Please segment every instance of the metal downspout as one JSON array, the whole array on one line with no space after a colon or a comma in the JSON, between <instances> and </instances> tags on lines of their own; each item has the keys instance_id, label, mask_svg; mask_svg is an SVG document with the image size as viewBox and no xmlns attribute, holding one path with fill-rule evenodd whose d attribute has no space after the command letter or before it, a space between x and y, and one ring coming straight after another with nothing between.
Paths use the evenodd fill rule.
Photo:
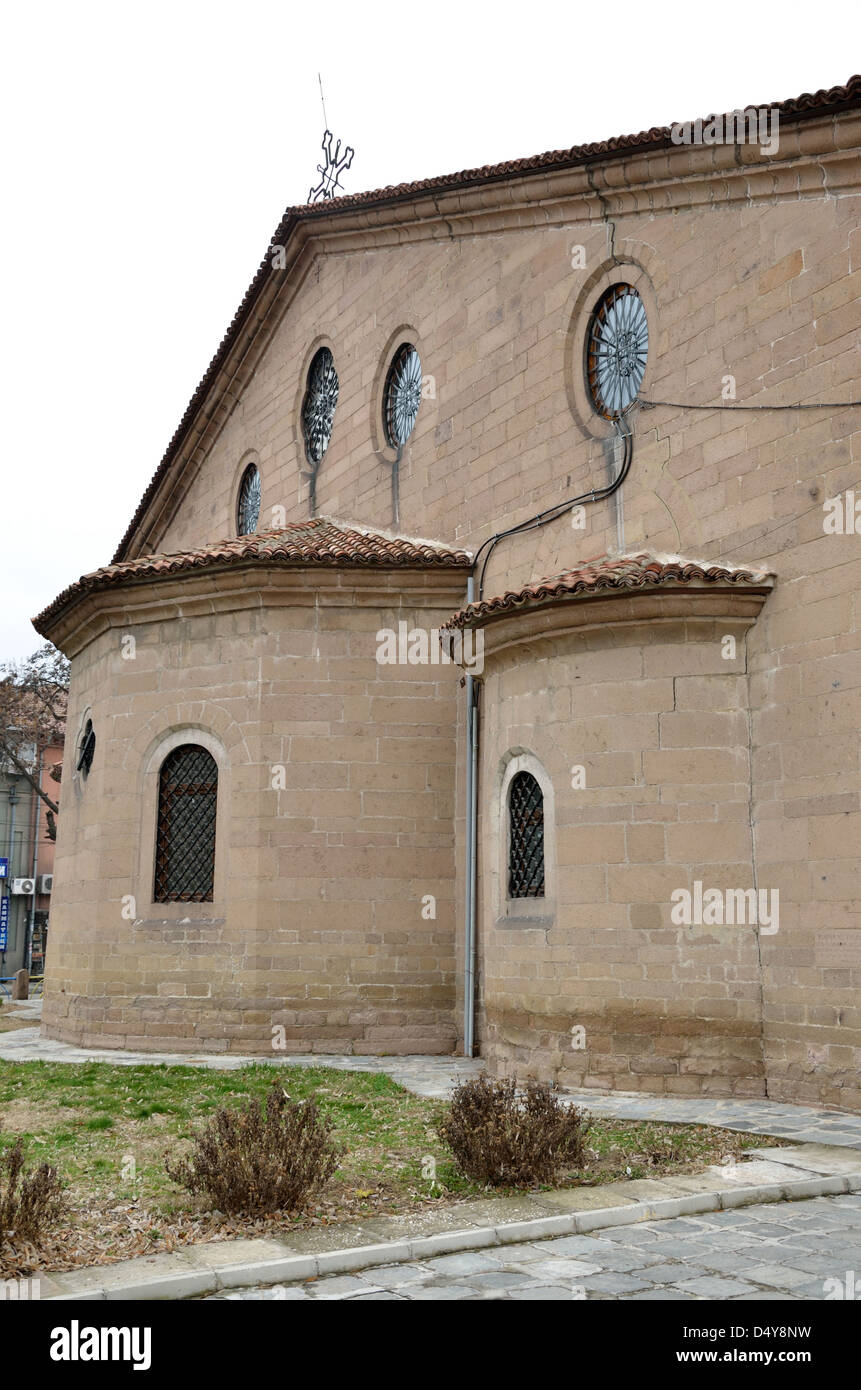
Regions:
<instances>
[{"instance_id":1,"label":"metal downspout","mask_svg":"<svg viewBox=\"0 0 861 1390\"><path fill-rule=\"evenodd\" d=\"M475 925L477 865L476 861L477 817L478 712L474 678L467 673L466 680L466 895L464 974L464 1056L474 1056L475 1000ZM473 602L475 582L472 575L468 580L467 603Z\"/></svg>"},{"instance_id":2,"label":"metal downspout","mask_svg":"<svg viewBox=\"0 0 861 1390\"><path fill-rule=\"evenodd\" d=\"M8 889L10 898L9 907L9 929L11 933L11 911L12 907L11 896L11 880L14 876L14 851L15 815L18 798L16 782L10 778L8 785L9 822L8 869L9 882ZM5 966L6 950L4 950L0 956Z\"/></svg>"},{"instance_id":3,"label":"metal downspout","mask_svg":"<svg viewBox=\"0 0 861 1390\"><path fill-rule=\"evenodd\" d=\"M41 799L34 788L33 792L34 810L33 860L32 874L34 890L31 902L24 963L26 970L30 973L32 962L32 947L35 924L37 876L38 872L38 847L41 812ZM41 791L44 752L40 749L37 777L38 787Z\"/></svg>"}]
</instances>

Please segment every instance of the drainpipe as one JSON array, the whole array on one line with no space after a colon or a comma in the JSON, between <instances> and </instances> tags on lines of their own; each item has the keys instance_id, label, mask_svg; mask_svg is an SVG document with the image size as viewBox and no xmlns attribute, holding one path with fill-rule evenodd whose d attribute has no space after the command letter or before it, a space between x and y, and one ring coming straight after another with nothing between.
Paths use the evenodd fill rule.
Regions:
<instances>
[{"instance_id":1,"label":"drainpipe","mask_svg":"<svg viewBox=\"0 0 861 1390\"><path fill-rule=\"evenodd\" d=\"M475 951L476 879L478 738L479 733L478 710L474 678L467 673L466 680L467 714L466 733L466 919L464 969L464 1056L474 1056L475 994ZM474 577L469 575L467 602L473 603L475 584Z\"/></svg>"},{"instance_id":2,"label":"drainpipe","mask_svg":"<svg viewBox=\"0 0 861 1390\"><path fill-rule=\"evenodd\" d=\"M33 854L32 876L34 884L34 890L31 902L29 924L27 932L25 959L24 963L29 975L32 963L32 947L35 924L36 883L38 868L38 844L41 807L40 797L35 789L33 790L34 812ZM37 777L38 788L41 789L41 785L43 765L43 750L40 750Z\"/></svg>"},{"instance_id":3,"label":"drainpipe","mask_svg":"<svg viewBox=\"0 0 861 1390\"><path fill-rule=\"evenodd\" d=\"M477 867L477 787L479 732L479 717L474 678L466 675L467 708L466 740L467 746L466 819L466 913L464 978L464 1054L472 1057L474 1050L475 997L476 891ZM634 400L614 425L622 441L622 461L616 476L609 484L555 505L532 517L489 538L480 546L473 559L473 570L468 580L467 601L470 605L475 599L475 571L484 551L482 566L479 571L478 597L482 596L485 575L490 557L497 544L507 537L543 526L559 518L576 505L594 503L611 497L620 489L629 472L633 457L633 433L627 418L628 413L637 404ZM623 536L623 518L620 510L617 515L620 540Z\"/></svg>"},{"instance_id":4,"label":"drainpipe","mask_svg":"<svg viewBox=\"0 0 861 1390\"><path fill-rule=\"evenodd\" d=\"M403 453L404 443L398 443L396 453L396 457L391 466L392 472L391 480L392 484L392 503L393 529L397 530L399 526L399 471Z\"/></svg>"},{"instance_id":5,"label":"drainpipe","mask_svg":"<svg viewBox=\"0 0 861 1390\"><path fill-rule=\"evenodd\" d=\"M16 782L10 773L8 788L9 817L8 874L10 882L8 886L10 899L9 904L9 929L11 932L12 922L11 880L14 876L14 846L15 814L18 797ZM6 953L3 952L3 959L5 964Z\"/></svg>"}]
</instances>

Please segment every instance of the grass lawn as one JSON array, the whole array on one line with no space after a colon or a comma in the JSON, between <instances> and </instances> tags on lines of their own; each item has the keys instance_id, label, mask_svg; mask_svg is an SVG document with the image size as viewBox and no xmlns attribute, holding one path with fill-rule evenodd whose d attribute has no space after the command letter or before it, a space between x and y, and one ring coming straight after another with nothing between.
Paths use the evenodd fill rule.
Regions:
<instances>
[{"instance_id":1,"label":"grass lawn","mask_svg":"<svg viewBox=\"0 0 861 1390\"><path fill-rule=\"evenodd\" d=\"M237 1106L249 1095L264 1097L274 1069L262 1064L227 1073L180 1066L114 1066L107 1064L0 1063L0 1150L22 1136L30 1164L46 1161L56 1165L67 1185L68 1214L42 1249L0 1247L0 1277L101 1263L179 1247L190 1242L239 1236L284 1235L296 1227L406 1212L486 1195L486 1191L458 1174L432 1127L445 1104L415 1096L384 1075L338 1071L326 1067L278 1069L278 1076L293 1101L313 1096L334 1123L334 1138L344 1151L331 1185L302 1213L257 1219L230 1218L208 1211L203 1200L190 1197L166 1176L163 1157L186 1152L190 1135L219 1106ZM712 1128L594 1118L588 1138L588 1168L566 1175L565 1186L694 1171L755 1146L779 1141ZM426 1177L428 1158L435 1159L435 1182Z\"/></svg>"}]
</instances>

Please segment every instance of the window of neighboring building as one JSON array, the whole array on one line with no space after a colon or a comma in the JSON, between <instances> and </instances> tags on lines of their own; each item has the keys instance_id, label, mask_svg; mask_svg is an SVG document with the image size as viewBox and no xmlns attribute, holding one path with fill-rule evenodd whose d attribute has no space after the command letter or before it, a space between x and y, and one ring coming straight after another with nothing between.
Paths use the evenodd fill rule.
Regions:
<instances>
[{"instance_id":1,"label":"window of neighboring building","mask_svg":"<svg viewBox=\"0 0 861 1390\"><path fill-rule=\"evenodd\" d=\"M540 785L531 773L521 771L512 778L508 795L509 833L508 894L510 899L545 897L544 840L544 800Z\"/></svg>"},{"instance_id":2,"label":"window of neighboring building","mask_svg":"<svg viewBox=\"0 0 861 1390\"><path fill-rule=\"evenodd\" d=\"M637 397L645 371L648 349L648 322L645 307L639 294L630 284L615 284L603 295L591 317L587 334L586 357L586 373L593 404L598 411L608 419L618 418Z\"/></svg>"},{"instance_id":3,"label":"window of neighboring building","mask_svg":"<svg viewBox=\"0 0 861 1390\"><path fill-rule=\"evenodd\" d=\"M309 369L307 387L302 408L302 425L308 461L316 465L322 460L330 441L339 391L339 381L332 354L328 348L323 347L315 354Z\"/></svg>"},{"instance_id":4,"label":"window of neighboring building","mask_svg":"<svg viewBox=\"0 0 861 1390\"><path fill-rule=\"evenodd\" d=\"M261 499L261 480L259 471L256 465L252 463L245 469L240 484L237 503L237 527L239 535L246 535L256 532L259 520Z\"/></svg>"},{"instance_id":5,"label":"window of neighboring building","mask_svg":"<svg viewBox=\"0 0 861 1390\"><path fill-rule=\"evenodd\" d=\"M77 769L85 780L88 775L93 761L96 744L96 738L93 726L92 720L87 718L78 747Z\"/></svg>"},{"instance_id":6,"label":"window of neighboring building","mask_svg":"<svg viewBox=\"0 0 861 1390\"><path fill-rule=\"evenodd\" d=\"M177 748L168 755L160 769L159 784L154 900L158 902L205 902L213 899L218 772L216 761L207 750L199 745L187 744Z\"/></svg>"},{"instance_id":7,"label":"window of neighboring building","mask_svg":"<svg viewBox=\"0 0 861 1390\"><path fill-rule=\"evenodd\" d=\"M413 344L403 343L396 352L389 370L384 393L384 423L387 441L393 448L402 448L406 443L415 425L421 401L422 379L421 359Z\"/></svg>"}]
</instances>

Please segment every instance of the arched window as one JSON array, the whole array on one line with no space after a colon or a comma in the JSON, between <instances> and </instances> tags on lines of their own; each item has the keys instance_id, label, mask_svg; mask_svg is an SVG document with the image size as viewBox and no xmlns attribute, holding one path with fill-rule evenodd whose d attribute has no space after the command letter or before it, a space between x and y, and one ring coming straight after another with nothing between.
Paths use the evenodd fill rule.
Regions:
<instances>
[{"instance_id":1,"label":"arched window","mask_svg":"<svg viewBox=\"0 0 861 1390\"><path fill-rule=\"evenodd\" d=\"M245 470L240 484L237 502L237 527L238 535L243 536L256 532L259 520L261 497L261 480L258 468L252 462Z\"/></svg>"},{"instance_id":2,"label":"arched window","mask_svg":"<svg viewBox=\"0 0 861 1390\"><path fill-rule=\"evenodd\" d=\"M160 769L154 899L158 902L205 902L213 899L218 770L215 760L207 750L199 745L187 744L177 748L168 755Z\"/></svg>"},{"instance_id":3,"label":"arched window","mask_svg":"<svg viewBox=\"0 0 861 1390\"><path fill-rule=\"evenodd\" d=\"M539 783L531 773L521 771L514 776L510 785L508 798L509 826L508 893L509 899L545 897L544 842L544 814L543 795Z\"/></svg>"},{"instance_id":4,"label":"arched window","mask_svg":"<svg viewBox=\"0 0 861 1390\"><path fill-rule=\"evenodd\" d=\"M90 771L95 753L96 741L92 720L88 718L84 727L79 744L77 766L77 771L81 772L83 778L86 779Z\"/></svg>"}]
</instances>

